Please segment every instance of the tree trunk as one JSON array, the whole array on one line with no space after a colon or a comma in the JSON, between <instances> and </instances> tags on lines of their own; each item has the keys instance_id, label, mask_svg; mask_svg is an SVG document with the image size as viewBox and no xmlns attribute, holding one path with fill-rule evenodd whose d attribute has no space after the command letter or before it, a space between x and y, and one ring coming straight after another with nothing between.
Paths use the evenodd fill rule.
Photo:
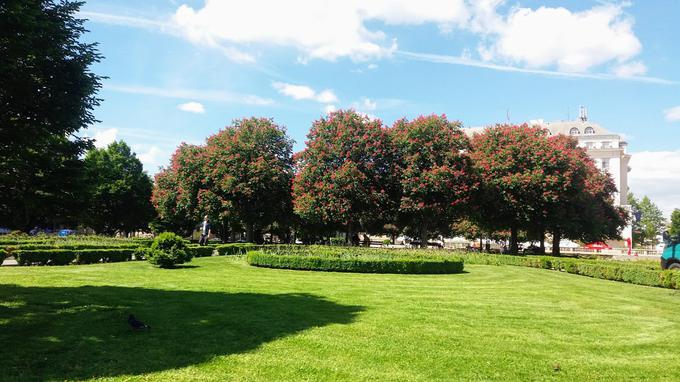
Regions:
<instances>
[{"instance_id":1,"label":"tree trunk","mask_svg":"<svg viewBox=\"0 0 680 382\"><path fill-rule=\"evenodd\" d=\"M423 248L427 248L428 237L428 233L427 224L423 223L420 230L420 241L421 239L420 247Z\"/></svg>"},{"instance_id":2,"label":"tree trunk","mask_svg":"<svg viewBox=\"0 0 680 382\"><path fill-rule=\"evenodd\" d=\"M353 227L352 222L348 222L347 224L346 231L346 237L345 239L346 245L351 246L353 245L352 241L353 237Z\"/></svg>"},{"instance_id":3,"label":"tree trunk","mask_svg":"<svg viewBox=\"0 0 680 382\"><path fill-rule=\"evenodd\" d=\"M249 243L253 243L254 230L254 226L252 223L248 223L250 224L247 224L247 230L246 234L247 236L247 240L245 240Z\"/></svg>"},{"instance_id":4,"label":"tree trunk","mask_svg":"<svg viewBox=\"0 0 680 382\"><path fill-rule=\"evenodd\" d=\"M516 224L512 224L511 227L510 248L510 254L514 255L518 254L518 237L517 228Z\"/></svg>"},{"instance_id":5,"label":"tree trunk","mask_svg":"<svg viewBox=\"0 0 680 382\"><path fill-rule=\"evenodd\" d=\"M545 229L541 229L540 236L540 245L539 250L540 254L544 255L545 253Z\"/></svg>"},{"instance_id":6,"label":"tree trunk","mask_svg":"<svg viewBox=\"0 0 680 382\"><path fill-rule=\"evenodd\" d=\"M554 256L560 256L560 250L561 232L558 230L554 230L553 233L552 254Z\"/></svg>"}]
</instances>

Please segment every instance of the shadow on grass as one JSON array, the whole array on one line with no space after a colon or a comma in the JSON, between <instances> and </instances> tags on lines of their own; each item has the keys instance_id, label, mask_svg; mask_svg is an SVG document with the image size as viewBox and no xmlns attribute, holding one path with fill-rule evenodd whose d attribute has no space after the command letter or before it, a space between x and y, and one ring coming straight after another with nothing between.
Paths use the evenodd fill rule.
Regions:
<instances>
[{"instance_id":1,"label":"shadow on grass","mask_svg":"<svg viewBox=\"0 0 680 382\"><path fill-rule=\"evenodd\" d=\"M47 287L26 287L0 284L0 373L3 380L59 380L134 375L183 367L207 361L213 357L249 351L267 342L311 328L337 323L344 324L351 323L363 307L345 306L308 294L282 294L228 293L193 291L174 291L106 286L88 286L69 288ZM126 320L130 313L151 326L152 330L139 332L130 330Z\"/></svg>"}]
</instances>

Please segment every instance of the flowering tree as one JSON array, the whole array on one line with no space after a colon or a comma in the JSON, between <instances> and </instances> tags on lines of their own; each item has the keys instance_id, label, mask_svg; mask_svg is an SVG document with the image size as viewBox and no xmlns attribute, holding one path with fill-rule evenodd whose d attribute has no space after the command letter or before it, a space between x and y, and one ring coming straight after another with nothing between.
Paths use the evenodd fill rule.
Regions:
<instances>
[{"instance_id":1,"label":"flowering tree","mask_svg":"<svg viewBox=\"0 0 680 382\"><path fill-rule=\"evenodd\" d=\"M235 120L231 126L208 138L205 148L205 183L198 195L199 202L204 209L219 213L221 218L237 222L245 228L249 241L254 241L256 233L275 223L279 226L289 220L292 211L290 191L293 174L292 149L292 140L287 136L284 128L275 124L272 119L262 118Z\"/></svg>"},{"instance_id":2,"label":"flowering tree","mask_svg":"<svg viewBox=\"0 0 680 382\"><path fill-rule=\"evenodd\" d=\"M199 209L198 197L204 184L204 176L205 152L204 147L182 143L172 156L170 166L161 170L155 177L154 187L152 195L152 201L160 219L160 225L165 229L179 230L184 233L189 233L200 220L201 212L206 212Z\"/></svg>"},{"instance_id":3,"label":"flowering tree","mask_svg":"<svg viewBox=\"0 0 680 382\"><path fill-rule=\"evenodd\" d=\"M410 122L404 119L397 121L391 129L393 140L397 150L397 166L401 191L401 198L399 206L400 221L412 231L417 232L423 247L427 247L427 241L434 231L447 231L453 222L459 217L470 200L470 195L477 185L475 178L471 173L472 165L468 154L469 141L460 128L460 123L448 121L445 116L432 115L425 117L421 116Z\"/></svg>"},{"instance_id":4,"label":"flowering tree","mask_svg":"<svg viewBox=\"0 0 680 382\"><path fill-rule=\"evenodd\" d=\"M394 160L394 150L390 142L388 134L379 120L372 120L351 110L340 110L314 122L309 134L306 149L296 156L298 170L293 183L293 199L295 212L307 221L329 225L340 224L346 227L347 234L346 238L347 242L351 241L355 227L374 225L376 221L386 221L392 217L396 208L395 198L397 187L396 177L392 167Z\"/></svg>"}]
</instances>

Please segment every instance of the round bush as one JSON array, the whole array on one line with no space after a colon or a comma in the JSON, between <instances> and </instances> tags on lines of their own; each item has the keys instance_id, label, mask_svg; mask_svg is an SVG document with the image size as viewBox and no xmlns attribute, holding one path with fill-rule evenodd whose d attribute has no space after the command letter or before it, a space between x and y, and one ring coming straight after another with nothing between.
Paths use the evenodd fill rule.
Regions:
<instances>
[{"instance_id":1,"label":"round bush","mask_svg":"<svg viewBox=\"0 0 680 382\"><path fill-rule=\"evenodd\" d=\"M179 236L170 232L164 232L156 237L150 247L146 252L144 256L149 262L162 268L170 268L176 265L185 263L190 261L192 256L190 252L186 250L186 242Z\"/></svg>"},{"instance_id":2,"label":"round bush","mask_svg":"<svg viewBox=\"0 0 680 382\"><path fill-rule=\"evenodd\" d=\"M367 273L433 274L444 274L459 273L463 271L464 263L462 259L458 257L445 255L424 255L405 251L391 250L348 248L344 250L337 248L320 247L298 248L266 248L262 250L249 252L247 256L248 263L254 266L285 269Z\"/></svg>"}]
</instances>

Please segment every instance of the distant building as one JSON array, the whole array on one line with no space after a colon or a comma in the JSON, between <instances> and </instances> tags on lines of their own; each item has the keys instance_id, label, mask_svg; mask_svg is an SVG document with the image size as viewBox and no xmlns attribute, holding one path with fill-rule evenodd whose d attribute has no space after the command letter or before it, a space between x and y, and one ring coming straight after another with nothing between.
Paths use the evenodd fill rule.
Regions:
<instances>
[{"instance_id":1,"label":"distant building","mask_svg":"<svg viewBox=\"0 0 680 382\"><path fill-rule=\"evenodd\" d=\"M537 125L547 129L550 135L562 134L571 136L577 139L579 146L584 147L598 168L609 173L613 179L618 191L614 196L614 204L624 207L630 211L630 206L627 201L628 195L628 174L630 170L629 163L632 155L626 153L627 144L620 135L612 132L595 123L588 120L586 108L581 107L579 119L572 121L565 121L545 122L541 120L530 121L530 125ZM627 225L621 233L622 239L632 238L632 225ZM464 128L468 135L482 132L484 128Z\"/></svg>"}]
</instances>

